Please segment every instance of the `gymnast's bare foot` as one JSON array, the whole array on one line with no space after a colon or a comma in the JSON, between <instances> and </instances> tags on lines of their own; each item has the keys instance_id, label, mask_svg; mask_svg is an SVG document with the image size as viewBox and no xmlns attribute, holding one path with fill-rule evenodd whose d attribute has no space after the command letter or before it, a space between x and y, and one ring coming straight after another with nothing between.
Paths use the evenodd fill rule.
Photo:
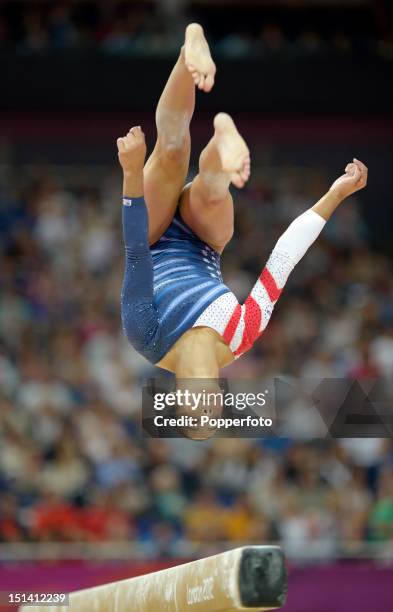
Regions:
<instances>
[{"instance_id":1,"label":"gymnast's bare foot","mask_svg":"<svg viewBox=\"0 0 393 612\"><path fill-rule=\"evenodd\" d=\"M249 150L244 140L239 133L231 117L227 114L223 113L219 113L214 120L215 135L214 137L217 141L217 146L224 172L228 173L233 184L239 188L243 187L249 178L250 174L250 155Z\"/></svg>"},{"instance_id":2,"label":"gymnast's bare foot","mask_svg":"<svg viewBox=\"0 0 393 612\"><path fill-rule=\"evenodd\" d=\"M185 63L194 80L196 86L207 93L211 90L214 84L214 79L216 71L216 67L211 56L209 47L204 34L203 28L199 24L193 23L186 27L184 51L185 55Z\"/></svg>"}]
</instances>

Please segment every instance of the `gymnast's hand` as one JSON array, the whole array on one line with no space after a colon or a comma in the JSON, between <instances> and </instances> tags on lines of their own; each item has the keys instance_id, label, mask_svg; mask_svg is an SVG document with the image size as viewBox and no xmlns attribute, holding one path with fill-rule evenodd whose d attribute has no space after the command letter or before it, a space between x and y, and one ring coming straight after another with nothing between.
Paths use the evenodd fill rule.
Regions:
<instances>
[{"instance_id":1,"label":"gymnast's hand","mask_svg":"<svg viewBox=\"0 0 393 612\"><path fill-rule=\"evenodd\" d=\"M347 164L344 174L337 179L331 186L330 191L337 195L341 201L342 200L359 190L364 188L366 186L367 182L368 169L362 162L354 158L352 163Z\"/></svg>"},{"instance_id":2,"label":"gymnast's hand","mask_svg":"<svg viewBox=\"0 0 393 612\"><path fill-rule=\"evenodd\" d=\"M123 195L130 197L138 197L143 195L143 170L146 154L146 146L144 134L140 126L131 128L125 137L117 139L118 153L119 161L123 169L124 176L123 189Z\"/></svg>"},{"instance_id":3,"label":"gymnast's hand","mask_svg":"<svg viewBox=\"0 0 393 612\"><path fill-rule=\"evenodd\" d=\"M133 173L137 174L143 170L146 154L146 146L144 134L140 126L131 128L125 137L117 139L118 153L119 160L124 172Z\"/></svg>"}]
</instances>

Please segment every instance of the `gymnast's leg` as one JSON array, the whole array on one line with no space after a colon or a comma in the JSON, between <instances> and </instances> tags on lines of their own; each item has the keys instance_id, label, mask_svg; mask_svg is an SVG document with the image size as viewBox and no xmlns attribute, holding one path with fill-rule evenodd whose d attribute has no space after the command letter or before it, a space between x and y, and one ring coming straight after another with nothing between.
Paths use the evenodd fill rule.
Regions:
<instances>
[{"instance_id":1,"label":"gymnast's leg","mask_svg":"<svg viewBox=\"0 0 393 612\"><path fill-rule=\"evenodd\" d=\"M156 110L157 141L153 152L144 167L144 181L145 197L149 215L149 239L150 245L158 240L171 222L188 172L190 153L190 138L189 127L195 105L195 86L206 92L210 91L214 84L215 66L201 26L197 24L191 24L186 28L185 41L176 64L163 91Z\"/></svg>"},{"instance_id":2,"label":"gymnast's leg","mask_svg":"<svg viewBox=\"0 0 393 612\"><path fill-rule=\"evenodd\" d=\"M199 173L190 186L184 190L181 201L180 208L183 219L201 239L221 253L233 234L233 201L229 189L231 183L240 188L244 186L250 175L250 157L247 145L237 130L233 121L229 115L221 113L215 117L214 124L215 134L201 154L199 162Z\"/></svg>"}]
</instances>

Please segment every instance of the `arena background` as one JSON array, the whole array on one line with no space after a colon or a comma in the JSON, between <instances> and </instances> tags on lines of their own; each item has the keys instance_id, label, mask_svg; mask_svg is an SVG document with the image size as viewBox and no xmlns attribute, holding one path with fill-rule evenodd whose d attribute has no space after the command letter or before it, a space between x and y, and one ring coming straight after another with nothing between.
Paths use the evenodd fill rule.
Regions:
<instances>
[{"instance_id":1,"label":"arena background","mask_svg":"<svg viewBox=\"0 0 393 612\"><path fill-rule=\"evenodd\" d=\"M281 230L319 197L354 155L369 165L369 188L346 203L329 223L321 239L295 271L263 339L226 373L239 377L308 376L393 377L392 195L393 191L393 13L390 1L207 1L165 0L138 2L0 2L0 563L0 590L56 589L71 590L149 571L246 543L280 542L288 554L290 577L287 612L390 611L393 545L393 448L391 440L212 440L201 444L185 440L146 440L140 436L140 385L154 370L126 344L119 327L119 297L123 260L120 226L121 175L117 166L115 140L134 124L141 124L147 133L150 150L154 141L154 108L179 47L185 22L198 19L205 26L218 68L217 84L211 95L198 94L192 130L193 145L192 176L199 153L210 134L215 111L233 112L252 152L252 178L247 188L235 194L236 233L223 258L224 278L240 297L246 295Z\"/></svg>"}]
</instances>

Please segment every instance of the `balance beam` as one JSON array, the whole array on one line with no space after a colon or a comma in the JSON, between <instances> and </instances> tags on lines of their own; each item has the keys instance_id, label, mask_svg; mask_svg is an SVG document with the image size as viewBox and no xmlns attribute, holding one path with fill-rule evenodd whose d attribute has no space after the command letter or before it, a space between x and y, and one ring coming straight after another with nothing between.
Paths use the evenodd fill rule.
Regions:
<instances>
[{"instance_id":1,"label":"balance beam","mask_svg":"<svg viewBox=\"0 0 393 612\"><path fill-rule=\"evenodd\" d=\"M263 611L277 609L285 603L287 583L284 554L278 546L251 546L234 549L217 555L146 575L76 592L70 594L69 606L22 606L18 612L41 612L45 610L55 612L182 612L190 611L203 612Z\"/></svg>"}]
</instances>

